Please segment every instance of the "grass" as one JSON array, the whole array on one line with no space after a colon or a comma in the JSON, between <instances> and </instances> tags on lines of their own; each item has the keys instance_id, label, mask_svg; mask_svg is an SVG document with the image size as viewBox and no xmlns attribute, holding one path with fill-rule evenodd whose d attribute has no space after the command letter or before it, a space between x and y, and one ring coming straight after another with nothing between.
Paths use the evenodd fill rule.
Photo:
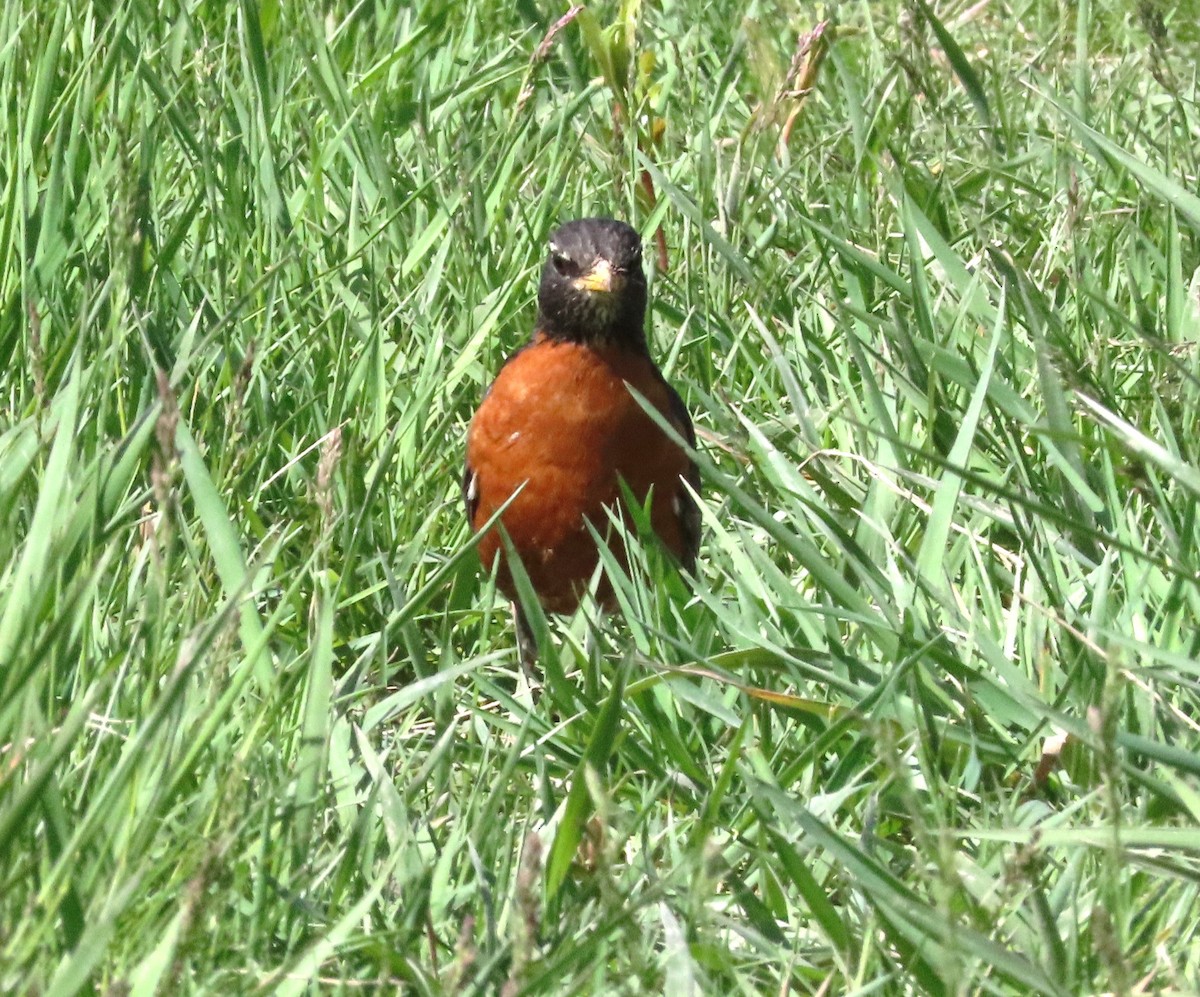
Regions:
<instances>
[{"instance_id":1,"label":"grass","mask_svg":"<svg viewBox=\"0 0 1200 997\"><path fill-rule=\"evenodd\" d=\"M316 993L530 994L1191 992L1200 987L1200 647L1200 415L1196 26L1165 3L855 3L775 11L737 5L598 6L559 28L532 3L241 5L70 1L3 8L0 329L0 990L17 994ZM553 224L588 212L630 217L667 259L652 275L653 344L701 430L705 542L693 591L649 553L617 582L626 613L554 622L540 696L521 683L508 614L474 564L457 494L464 425L499 362L529 334L537 264ZM798 43L825 16L836 17L795 62Z\"/></svg>"}]
</instances>

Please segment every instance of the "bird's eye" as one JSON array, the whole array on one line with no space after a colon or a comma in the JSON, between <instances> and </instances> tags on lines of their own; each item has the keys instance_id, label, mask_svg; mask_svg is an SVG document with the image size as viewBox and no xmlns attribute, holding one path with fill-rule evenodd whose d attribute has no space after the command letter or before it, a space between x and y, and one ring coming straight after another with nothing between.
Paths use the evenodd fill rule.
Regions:
<instances>
[{"instance_id":1,"label":"bird's eye","mask_svg":"<svg viewBox=\"0 0 1200 997\"><path fill-rule=\"evenodd\" d=\"M559 251L552 254L552 263L556 271L563 276L572 276L576 274L578 269L574 262L567 256Z\"/></svg>"}]
</instances>

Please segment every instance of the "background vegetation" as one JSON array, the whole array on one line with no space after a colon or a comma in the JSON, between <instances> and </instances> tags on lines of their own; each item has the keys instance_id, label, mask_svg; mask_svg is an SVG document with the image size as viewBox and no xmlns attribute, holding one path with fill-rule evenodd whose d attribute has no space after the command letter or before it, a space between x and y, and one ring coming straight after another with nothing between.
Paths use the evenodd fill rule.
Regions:
<instances>
[{"instance_id":1,"label":"background vegetation","mask_svg":"<svg viewBox=\"0 0 1200 997\"><path fill-rule=\"evenodd\" d=\"M1200 488L1196 20L1186 3L1018 0L825 4L601 3L555 27L567 8L503 2L154 4L144 0L23 2L0 12L0 245L0 989L16 994L297 993L615 994L1180 992L1200 987L1200 664ZM457 495L464 425L493 371L530 331L536 270L554 224L588 212L632 218L654 247L652 342L701 429L706 537L694 592L651 556L620 582L625 618L553 621L541 692L520 680L508 615L474 565Z\"/></svg>"}]
</instances>

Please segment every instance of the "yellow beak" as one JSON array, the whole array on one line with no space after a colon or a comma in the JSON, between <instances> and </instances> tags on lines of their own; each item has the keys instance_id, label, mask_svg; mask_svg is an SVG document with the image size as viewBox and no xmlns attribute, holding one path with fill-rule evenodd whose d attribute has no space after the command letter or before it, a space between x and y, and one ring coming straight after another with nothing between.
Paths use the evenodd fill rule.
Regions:
<instances>
[{"instance_id":1,"label":"yellow beak","mask_svg":"<svg viewBox=\"0 0 1200 997\"><path fill-rule=\"evenodd\" d=\"M575 280L576 287L591 292L597 292L610 293L621 284L621 275L614 271L608 260L600 259L596 263L591 271Z\"/></svg>"}]
</instances>

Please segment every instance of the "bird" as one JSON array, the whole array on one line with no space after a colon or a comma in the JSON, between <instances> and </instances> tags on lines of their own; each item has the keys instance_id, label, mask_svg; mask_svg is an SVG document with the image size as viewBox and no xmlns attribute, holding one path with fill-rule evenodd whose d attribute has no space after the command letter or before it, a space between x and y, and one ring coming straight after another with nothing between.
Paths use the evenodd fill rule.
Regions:
<instances>
[{"instance_id":1,"label":"bird","mask_svg":"<svg viewBox=\"0 0 1200 997\"><path fill-rule=\"evenodd\" d=\"M578 607L599 562L599 550L588 523L603 537L610 532L609 513L626 514L623 484L643 509L650 502L650 522L657 539L689 575L694 573L700 540L699 473L694 459L695 431L685 404L651 357L645 331L647 291L639 234L627 223L607 218L585 218L563 224L552 233L538 288L538 310L532 338L503 363L468 425L462 493L471 530L477 534L501 508L499 519L477 542L482 566L495 571L498 589L512 602L519 660L527 672L537 660L536 640L516 592L508 557L518 556L544 612L569 616ZM606 612L617 608L611 582L601 576L595 596ZM665 432L638 402L635 392L672 427L678 439ZM616 543L610 549L623 566L626 552Z\"/></svg>"}]
</instances>

